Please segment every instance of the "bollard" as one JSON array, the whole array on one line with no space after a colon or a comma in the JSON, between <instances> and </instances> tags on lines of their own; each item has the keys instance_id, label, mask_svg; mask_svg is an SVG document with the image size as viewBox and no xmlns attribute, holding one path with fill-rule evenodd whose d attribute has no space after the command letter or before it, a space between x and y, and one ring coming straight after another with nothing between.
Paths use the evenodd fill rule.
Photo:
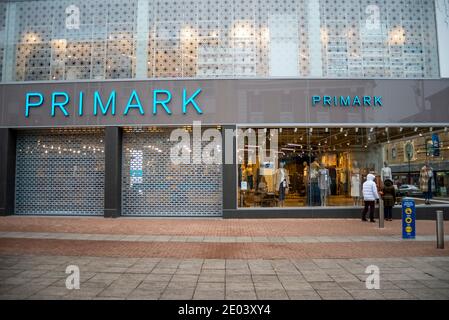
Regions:
<instances>
[{"instance_id":1,"label":"bollard","mask_svg":"<svg viewBox=\"0 0 449 320\"><path fill-rule=\"evenodd\" d=\"M379 199L379 228L384 228L384 209L383 200L381 199Z\"/></svg>"},{"instance_id":2,"label":"bollard","mask_svg":"<svg viewBox=\"0 0 449 320\"><path fill-rule=\"evenodd\" d=\"M437 244L437 248L440 249L444 249L444 220L443 211L441 210L437 210L436 215L437 216L436 223L436 230Z\"/></svg>"}]
</instances>

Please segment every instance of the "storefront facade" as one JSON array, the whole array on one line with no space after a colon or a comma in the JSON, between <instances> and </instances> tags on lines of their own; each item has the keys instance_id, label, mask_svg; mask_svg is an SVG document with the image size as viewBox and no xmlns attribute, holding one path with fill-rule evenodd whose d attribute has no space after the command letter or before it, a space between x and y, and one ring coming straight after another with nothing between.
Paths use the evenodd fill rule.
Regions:
<instances>
[{"instance_id":1,"label":"storefront facade","mask_svg":"<svg viewBox=\"0 0 449 320\"><path fill-rule=\"evenodd\" d=\"M361 185L369 173L375 174L379 187L390 177L399 195L416 197L422 219L429 217L435 210L449 205L449 83L447 69L449 51L438 40L449 28L444 23L444 1L414 1L400 4L393 1L342 1L336 4L325 1L293 1L277 5L277 11L265 1L248 4L240 1L201 1L181 2L192 10L179 12L180 1L173 0L158 4L148 0L108 1L103 5L79 1L13 1L0 4L2 35L2 81L0 88L0 214L37 215L158 216L245 218L255 217L360 217ZM431 205L426 205L420 180L425 163L433 169L430 183ZM179 154L188 156L186 163L172 161ZM329 12L338 12L342 19L330 18ZM203 161L210 154L216 161Z\"/></svg>"}]
</instances>

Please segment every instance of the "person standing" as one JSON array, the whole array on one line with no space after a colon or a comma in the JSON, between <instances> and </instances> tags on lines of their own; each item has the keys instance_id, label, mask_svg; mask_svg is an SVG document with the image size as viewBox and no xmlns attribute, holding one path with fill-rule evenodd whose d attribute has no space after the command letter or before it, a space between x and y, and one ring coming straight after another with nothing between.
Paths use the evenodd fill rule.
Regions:
<instances>
[{"instance_id":1,"label":"person standing","mask_svg":"<svg viewBox=\"0 0 449 320\"><path fill-rule=\"evenodd\" d=\"M392 221L392 209L396 202L396 191L393 185L393 184L392 180L388 179L387 178L384 182L384 187L382 191L382 197L384 205L384 216L387 221Z\"/></svg>"},{"instance_id":2,"label":"person standing","mask_svg":"<svg viewBox=\"0 0 449 320\"><path fill-rule=\"evenodd\" d=\"M362 190L364 202L364 208L362 212L362 221L367 221L366 216L369 207L369 212L370 222L375 222L374 217L375 202L379 200L379 195L377 191L377 186L375 182L374 183L375 177L372 173L367 175L367 180L363 184Z\"/></svg>"}]
</instances>

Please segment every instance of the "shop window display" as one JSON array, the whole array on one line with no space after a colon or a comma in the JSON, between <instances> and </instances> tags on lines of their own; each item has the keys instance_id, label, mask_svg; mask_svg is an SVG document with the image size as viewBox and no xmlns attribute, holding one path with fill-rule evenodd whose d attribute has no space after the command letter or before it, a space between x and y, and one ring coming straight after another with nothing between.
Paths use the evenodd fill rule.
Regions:
<instances>
[{"instance_id":1,"label":"shop window display","mask_svg":"<svg viewBox=\"0 0 449 320\"><path fill-rule=\"evenodd\" d=\"M238 204L240 208L277 207L331 207L338 206L359 207L363 205L362 186L367 179L368 174L373 174L379 192L384 188L384 183L388 180L392 181L395 192L395 200L398 205L402 197L407 196L415 198L417 204L449 203L448 191L449 181L449 133L446 127L421 127L309 128L252 128L248 131L256 133L260 130L277 132L276 150L271 147L269 135L266 141L257 141L256 145L246 144L244 148L238 150L239 159L238 170ZM269 161L260 161L258 156L263 152L273 155ZM250 128L240 128L244 133Z\"/></svg>"}]
</instances>

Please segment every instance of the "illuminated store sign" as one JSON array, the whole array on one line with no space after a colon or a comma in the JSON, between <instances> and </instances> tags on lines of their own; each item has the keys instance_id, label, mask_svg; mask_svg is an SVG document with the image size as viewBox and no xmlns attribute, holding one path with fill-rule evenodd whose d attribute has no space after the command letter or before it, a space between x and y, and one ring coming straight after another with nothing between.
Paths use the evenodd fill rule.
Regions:
<instances>
[{"instance_id":1,"label":"illuminated store sign","mask_svg":"<svg viewBox=\"0 0 449 320\"><path fill-rule=\"evenodd\" d=\"M70 103L72 99L68 93L63 91L58 92L54 92L47 96L40 92L27 92L25 98L25 117L29 117L33 109L40 108L48 108L49 114L54 118L57 114L61 114L67 117L74 113L81 117L87 112L92 112L93 116L102 115L110 115L115 116L117 107L117 94L114 89L108 96L104 96L98 91L94 91L91 110L86 110L84 92L80 91L78 94L78 100L76 104ZM151 114L156 115L160 109L170 116L173 112L173 107L181 109L182 114L187 114L189 105L199 114L204 113L195 99L201 92L201 89L197 89L194 93L189 95L184 87L182 90L182 103L177 106L171 106L172 94L169 90L153 90L152 99L150 106ZM133 90L127 99L127 103L124 107L123 115L126 116L130 113L144 115L149 103L142 103L136 90Z\"/></svg>"},{"instance_id":2,"label":"illuminated store sign","mask_svg":"<svg viewBox=\"0 0 449 320\"><path fill-rule=\"evenodd\" d=\"M382 96L327 96L313 95L312 98L312 106L320 105L324 107L383 107L382 100Z\"/></svg>"}]
</instances>

